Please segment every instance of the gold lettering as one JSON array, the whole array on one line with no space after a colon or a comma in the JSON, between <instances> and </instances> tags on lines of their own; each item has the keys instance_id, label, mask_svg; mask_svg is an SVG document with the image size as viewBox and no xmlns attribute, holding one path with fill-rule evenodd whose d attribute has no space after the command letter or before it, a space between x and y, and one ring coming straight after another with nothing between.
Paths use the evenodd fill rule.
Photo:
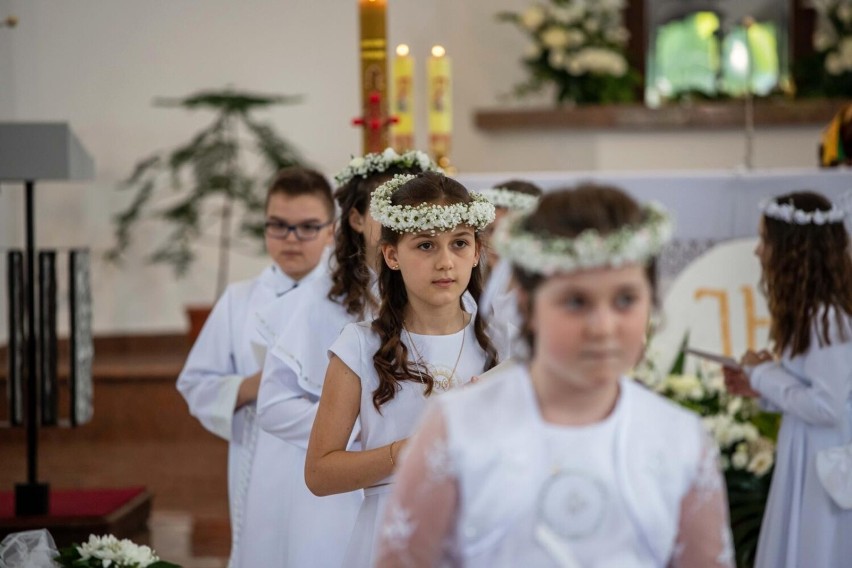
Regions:
<instances>
[{"instance_id":1,"label":"gold lettering","mask_svg":"<svg viewBox=\"0 0 852 568\"><path fill-rule=\"evenodd\" d=\"M716 289L700 288L695 291L694 296L695 300L699 300L705 297L717 298L719 307L720 334L723 354L727 356L733 356L732 351L732 347L730 325L730 311L727 291L722 289Z\"/></svg>"},{"instance_id":2,"label":"gold lettering","mask_svg":"<svg viewBox=\"0 0 852 568\"><path fill-rule=\"evenodd\" d=\"M758 317L756 314L756 309L755 305L754 292L751 286L742 286L741 290L744 299L747 337L747 347L751 350L757 350L757 329L760 327L767 327L771 324L771 319L767 317Z\"/></svg>"}]
</instances>

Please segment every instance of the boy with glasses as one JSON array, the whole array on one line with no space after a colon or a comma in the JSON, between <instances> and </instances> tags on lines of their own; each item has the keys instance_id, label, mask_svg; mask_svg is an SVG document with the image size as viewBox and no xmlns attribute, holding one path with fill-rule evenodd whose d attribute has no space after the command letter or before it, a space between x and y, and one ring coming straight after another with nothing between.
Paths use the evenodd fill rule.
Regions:
<instances>
[{"instance_id":1,"label":"boy with glasses","mask_svg":"<svg viewBox=\"0 0 852 568\"><path fill-rule=\"evenodd\" d=\"M186 400L190 411L206 429L230 442L228 472L229 498L232 533L231 566L235 566L239 546L252 546L250 539L262 536L241 534L246 514L258 514L244 510L249 484L273 476L275 472L251 473L254 466L262 466L257 458L259 450L266 453L285 453L292 448L275 437L258 430L255 406L260 383L262 359L254 353L251 340L256 323L255 314L277 298L307 284L329 268L324 260L326 249L332 244L335 208L330 185L321 173L306 168L292 167L280 171L268 190L266 202L265 241L267 252L273 262L256 278L230 285L216 304L191 351L176 386Z\"/></svg>"}]
</instances>

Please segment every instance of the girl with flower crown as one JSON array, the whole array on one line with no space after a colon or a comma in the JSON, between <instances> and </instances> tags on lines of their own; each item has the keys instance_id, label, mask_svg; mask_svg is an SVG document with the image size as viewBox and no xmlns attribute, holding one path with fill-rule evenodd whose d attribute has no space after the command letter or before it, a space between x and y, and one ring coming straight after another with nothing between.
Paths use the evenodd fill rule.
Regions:
<instances>
[{"instance_id":1,"label":"girl with flower crown","mask_svg":"<svg viewBox=\"0 0 852 568\"><path fill-rule=\"evenodd\" d=\"M378 566L557 567L734 567L725 493L715 443L704 433L699 418L624 377L642 353L655 290L655 257L671 232L667 216L656 207L641 208L623 192L612 188L585 186L544 195L534 212L516 216L496 229L495 246L513 266L525 319L524 334L531 355L525 361L509 361L483 375L476 387L436 399L426 411L421 426L407 448L380 532Z\"/></svg>"},{"instance_id":2,"label":"girl with flower crown","mask_svg":"<svg viewBox=\"0 0 852 568\"><path fill-rule=\"evenodd\" d=\"M811 192L796 192L763 203L759 243L755 252L763 269L762 284L771 317L770 332L773 351L747 352L742 359L745 371L724 368L727 386L734 394L760 397L765 406L784 414L778 437L774 472L759 539L755 566L759 568L830 567L847 566L852 558L852 262L849 237L843 225L844 212L821 195Z\"/></svg>"},{"instance_id":3,"label":"girl with flower crown","mask_svg":"<svg viewBox=\"0 0 852 568\"><path fill-rule=\"evenodd\" d=\"M541 188L530 182L517 179L512 179L499 184L493 188L485 189L479 192L495 206L495 221L483 233L483 246L485 253L486 283L478 307L488 322L489 334L497 349L501 360L510 358L517 340L520 319L512 277L511 264L507 261L501 261L498 253L491 245L493 230L505 216L513 212L527 211L535 208L542 193Z\"/></svg>"},{"instance_id":4,"label":"girl with flower crown","mask_svg":"<svg viewBox=\"0 0 852 568\"><path fill-rule=\"evenodd\" d=\"M477 195L471 195L461 184L438 173L427 172L416 176L398 176L378 188L373 195L369 212L382 225L379 275L380 307L374 321L347 325L329 350L330 360L308 448L305 472L306 485L318 496L364 489L365 496L345 558L345 566L364 567L373 565L373 535L391 486L396 461L422 410L427 397L465 385L493 364L496 354L473 307L463 300L468 294L478 300L481 288L479 232L494 219L494 207ZM360 423L360 451L347 450L356 423Z\"/></svg>"},{"instance_id":5,"label":"girl with flower crown","mask_svg":"<svg viewBox=\"0 0 852 568\"><path fill-rule=\"evenodd\" d=\"M382 153L356 157L335 177L340 186L334 193L343 220L336 226L334 258L310 287L302 287L283 296L257 314L258 323L255 343L266 352L257 405L258 422L262 430L258 437L255 470L249 486L248 517L244 529L254 535L255 546L240 550L239 566L339 567L363 497L360 491L320 499L310 492L304 482L305 453L328 362L327 350L346 324L370 317L377 307L375 266L378 255L379 224L369 216L367 208L372 190L395 175L437 169L425 153L416 151L399 154L389 149Z\"/></svg>"}]
</instances>

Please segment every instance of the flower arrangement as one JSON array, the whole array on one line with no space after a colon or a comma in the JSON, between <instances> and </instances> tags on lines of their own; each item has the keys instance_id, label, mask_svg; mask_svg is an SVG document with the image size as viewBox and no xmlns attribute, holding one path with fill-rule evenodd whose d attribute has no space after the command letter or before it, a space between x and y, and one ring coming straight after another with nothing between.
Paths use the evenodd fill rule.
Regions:
<instances>
[{"instance_id":1,"label":"flower arrangement","mask_svg":"<svg viewBox=\"0 0 852 568\"><path fill-rule=\"evenodd\" d=\"M702 361L694 374L685 372L685 354L682 349L669 373L661 373L654 363L653 351L636 370L635 378L656 392L700 415L705 428L718 445L728 492L731 525L736 553L737 566L742 567L752 566L774 463L775 441L779 424L779 416L762 411L755 400L731 395L726 391L720 365Z\"/></svg>"},{"instance_id":2,"label":"flower arrangement","mask_svg":"<svg viewBox=\"0 0 852 568\"><path fill-rule=\"evenodd\" d=\"M540 198L538 196L523 193L500 187L482 189L479 193L491 202L496 207L504 208L513 211L528 211L534 209L537 205Z\"/></svg>"},{"instance_id":3,"label":"flower arrangement","mask_svg":"<svg viewBox=\"0 0 852 568\"><path fill-rule=\"evenodd\" d=\"M391 198L393 193L403 185L417 176L411 175L398 175L381 185L373 192L370 207L370 215L383 226L400 233L415 233L421 231L439 230L443 231L450 230L460 225L468 225L477 230L482 230L495 220L495 206L483 196L475 193L471 194L471 202L446 205L439 205L424 203L416 206L406 205L392 205Z\"/></svg>"},{"instance_id":4,"label":"flower arrangement","mask_svg":"<svg viewBox=\"0 0 852 568\"><path fill-rule=\"evenodd\" d=\"M805 5L816 12L816 22L812 38L813 56L804 59L797 65L796 76L800 94L824 96L847 96L852 90L852 0L810 0Z\"/></svg>"},{"instance_id":5,"label":"flower arrangement","mask_svg":"<svg viewBox=\"0 0 852 568\"><path fill-rule=\"evenodd\" d=\"M624 0L549 0L549 3L536 3L522 12L503 12L498 14L498 20L515 23L531 40L522 61L531 74L530 80L515 87L515 94L520 96L539 91L549 82L557 86L557 103L572 101L577 104L626 102L634 100L640 83L638 72L630 67L625 56L625 48L630 34L623 24Z\"/></svg>"},{"instance_id":6,"label":"flower arrangement","mask_svg":"<svg viewBox=\"0 0 852 568\"><path fill-rule=\"evenodd\" d=\"M177 565L160 560L150 547L137 545L126 539L119 540L114 535L97 536L91 534L87 542L61 549L55 561L58 565L64 568L181 568Z\"/></svg>"}]
</instances>

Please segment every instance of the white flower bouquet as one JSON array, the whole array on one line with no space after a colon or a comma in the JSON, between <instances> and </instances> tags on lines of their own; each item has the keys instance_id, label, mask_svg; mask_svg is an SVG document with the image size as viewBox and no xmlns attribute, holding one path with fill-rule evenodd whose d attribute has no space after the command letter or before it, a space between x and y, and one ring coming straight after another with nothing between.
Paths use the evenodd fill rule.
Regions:
<instances>
[{"instance_id":1,"label":"white flower bouquet","mask_svg":"<svg viewBox=\"0 0 852 568\"><path fill-rule=\"evenodd\" d=\"M702 361L694 373L685 373L685 353L681 351L671 370L663 373L656 367L653 354L647 356L635 373L635 378L659 394L699 414L706 429L718 445L728 491L731 522L738 566L752 566L774 461L775 443L780 419L778 415L762 411L755 400L731 395L725 388L720 365Z\"/></svg>"},{"instance_id":2,"label":"white flower bouquet","mask_svg":"<svg viewBox=\"0 0 852 568\"><path fill-rule=\"evenodd\" d=\"M804 95L847 96L852 92L852 0L809 0L806 5L815 11L816 19L812 39L814 55L798 63L796 74L799 92Z\"/></svg>"},{"instance_id":3,"label":"white flower bouquet","mask_svg":"<svg viewBox=\"0 0 852 568\"><path fill-rule=\"evenodd\" d=\"M90 535L88 542L61 549L55 562L63 568L180 568L177 565L160 560L150 547L138 545L126 539L119 540L113 535L100 536Z\"/></svg>"},{"instance_id":4,"label":"white flower bouquet","mask_svg":"<svg viewBox=\"0 0 852 568\"><path fill-rule=\"evenodd\" d=\"M499 20L513 23L532 39L522 60L531 75L530 80L515 87L515 94L519 96L538 91L550 82L557 86L557 103L615 103L635 100L639 82L639 73L630 67L625 56L625 50L630 34L623 24L624 0L550 0L545 3L536 3L522 12L504 12L497 14Z\"/></svg>"}]
</instances>

